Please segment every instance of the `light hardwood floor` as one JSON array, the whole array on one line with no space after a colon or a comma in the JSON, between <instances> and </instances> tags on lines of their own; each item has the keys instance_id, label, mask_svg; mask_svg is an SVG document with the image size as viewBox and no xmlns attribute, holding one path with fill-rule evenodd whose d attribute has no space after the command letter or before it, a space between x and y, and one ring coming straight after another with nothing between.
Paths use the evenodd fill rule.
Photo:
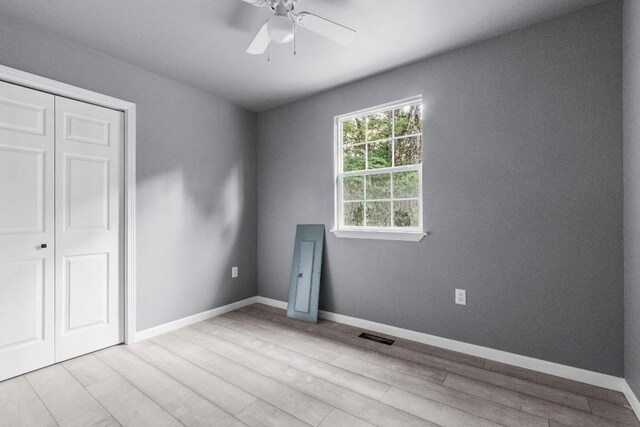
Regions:
<instances>
[{"instance_id":1,"label":"light hardwood floor","mask_svg":"<svg viewBox=\"0 0 640 427\"><path fill-rule=\"evenodd\" d=\"M425 426L603 426L640 425L624 396L620 393L402 339L390 346L357 338L362 330L347 325L325 321L313 325L286 318L283 310L258 304L130 346L116 346L17 377L0 383L0 426L300 426L339 427L420 425Z\"/></svg>"}]
</instances>

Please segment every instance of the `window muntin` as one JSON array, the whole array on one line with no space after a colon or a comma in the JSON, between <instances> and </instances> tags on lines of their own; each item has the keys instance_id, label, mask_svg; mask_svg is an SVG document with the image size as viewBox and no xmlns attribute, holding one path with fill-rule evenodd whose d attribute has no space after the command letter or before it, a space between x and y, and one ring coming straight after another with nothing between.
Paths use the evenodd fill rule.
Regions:
<instances>
[{"instance_id":1,"label":"window muntin","mask_svg":"<svg viewBox=\"0 0 640 427\"><path fill-rule=\"evenodd\" d=\"M336 222L338 229L349 230L412 231L422 231L422 102L419 97L343 116L337 117L337 137Z\"/></svg>"}]
</instances>

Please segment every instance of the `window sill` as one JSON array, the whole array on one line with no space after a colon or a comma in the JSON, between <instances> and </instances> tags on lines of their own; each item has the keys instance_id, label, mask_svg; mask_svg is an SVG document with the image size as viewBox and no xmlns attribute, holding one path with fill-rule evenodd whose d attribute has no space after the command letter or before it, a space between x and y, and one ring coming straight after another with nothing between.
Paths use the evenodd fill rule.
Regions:
<instances>
[{"instance_id":1,"label":"window sill","mask_svg":"<svg viewBox=\"0 0 640 427\"><path fill-rule=\"evenodd\" d=\"M429 234L421 231L397 231L375 230L344 230L332 229L331 231L336 237L341 238L367 239L382 240L407 241L412 241L416 242L422 240L422 238Z\"/></svg>"}]
</instances>

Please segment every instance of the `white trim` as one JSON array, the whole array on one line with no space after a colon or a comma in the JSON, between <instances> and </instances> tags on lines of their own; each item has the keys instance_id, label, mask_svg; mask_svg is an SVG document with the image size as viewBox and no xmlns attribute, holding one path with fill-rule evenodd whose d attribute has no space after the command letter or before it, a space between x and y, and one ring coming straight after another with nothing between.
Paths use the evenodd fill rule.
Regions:
<instances>
[{"instance_id":1,"label":"white trim","mask_svg":"<svg viewBox=\"0 0 640 427\"><path fill-rule=\"evenodd\" d=\"M257 296L257 300L256 303L278 308L287 310L288 303L287 302L260 296Z\"/></svg>"},{"instance_id":2,"label":"white trim","mask_svg":"<svg viewBox=\"0 0 640 427\"><path fill-rule=\"evenodd\" d=\"M124 111L136 105L129 102L73 86L33 74L8 67L0 65L0 79L4 81L53 94L70 98L108 108Z\"/></svg>"},{"instance_id":3,"label":"white trim","mask_svg":"<svg viewBox=\"0 0 640 427\"><path fill-rule=\"evenodd\" d=\"M640 401L636 395L631 388L626 380L621 380L623 381L622 390L621 390L624 394L631 407L636 415L637 418L640 419Z\"/></svg>"},{"instance_id":4,"label":"white trim","mask_svg":"<svg viewBox=\"0 0 640 427\"><path fill-rule=\"evenodd\" d=\"M124 111L125 117L125 211L125 260L124 265L125 271L124 304L125 318L124 343L130 343L135 339L136 327L136 209L136 107L133 103L129 108Z\"/></svg>"},{"instance_id":5,"label":"white trim","mask_svg":"<svg viewBox=\"0 0 640 427\"><path fill-rule=\"evenodd\" d=\"M365 141L346 145L350 146L365 146L365 170L342 172L343 165L344 144L342 140L342 134L343 122L358 117L366 116L385 111L392 111L418 102L422 104L422 94L413 97L387 103L334 117L334 228L338 233L334 233L339 237L390 240L418 241L422 238L424 234L418 239L416 234L411 233L417 228L422 232L424 228L424 220L423 161L419 164L404 166L395 166L395 141L401 139L412 137L420 138L420 142L422 146L422 156L424 160L424 133L399 137L395 137L395 121L393 117L390 138L373 141L367 141L368 121L365 121ZM391 225L385 229L401 233L388 236L378 234L342 233L350 229L344 226L343 210L345 202L343 198L343 179L347 177L376 175L381 174L391 174L406 171L417 171L419 176L419 210L418 214L419 220L418 228L412 226L413 230L406 230L400 227L394 227L394 201L398 200L393 197L393 178L391 182L390 198L383 201L389 201L391 208ZM392 163L390 167L374 169L369 169L368 162L368 146L373 142L377 143L384 142L391 142L393 148ZM367 200L367 188L364 184L364 198L367 203L374 200ZM363 217L365 225L367 221L366 206L364 206Z\"/></svg>"},{"instance_id":6,"label":"white trim","mask_svg":"<svg viewBox=\"0 0 640 427\"><path fill-rule=\"evenodd\" d=\"M406 232L387 230L349 230L341 229L343 230L332 229L331 231L336 237L341 238L369 239L384 240L407 241L412 241L416 242L422 240L422 238L428 234L422 231Z\"/></svg>"},{"instance_id":7,"label":"white trim","mask_svg":"<svg viewBox=\"0 0 640 427\"><path fill-rule=\"evenodd\" d=\"M369 115L388 110L392 108L399 108L422 101L422 93L411 97L389 102L372 107L365 108L357 111L351 112L337 116L339 119L347 120L359 117L363 115Z\"/></svg>"},{"instance_id":8,"label":"white trim","mask_svg":"<svg viewBox=\"0 0 640 427\"><path fill-rule=\"evenodd\" d=\"M458 341L375 322L320 310L318 314L320 318L350 325L364 329L439 347L532 370L621 392L625 393L629 400L626 381L622 378L555 363L490 348ZM286 309L287 303L285 302L258 296L256 302L267 305Z\"/></svg>"},{"instance_id":9,"label":"white trim","mask_svg":"<svg viewBox=\"0 0 640 427\"><path fill-rule=\"evenodd\" d=\"M256 303L258 297L253 296L249 298L226 305L189 316L173 321L157 326L136 332L134 342L138 342L187 326L245 307Z\"/></svg>"},{"instance_id":10,"label":"white trim","mask_svg":"<svg viewBox=\"0 0 640 427\"><path fill-rule=\"evenodd\" d=\"M136 218L135 214L136 210L136 104L73 86L36 75L0 65L0 80L26 87L112 109L124 112L125 157L124 178L124 198L125 202L124 227L125 234L123 247L124 271L124 341L129 344L134 339L136 327L135 307L136 283L135 267L136 263Z\"/></svg>"},{"instance_id":11,"label":"white trim","mask_svg":"<svg viewBox=\"0 0 640 427\"><path fill-rule=\"evenodd\" d=\"M374 169L359 170L339 173L339 176L345 177L362 176L375 175L396 173L413 171L418 172L422 169L420 164L413 164L415 165L410 165L393 167L389 167ZM418 199L418 197L413 197L413 199ZM398 200L395 197L394 200ZM351 199L346 201L352 201Z\"/></svg>"},{"instance_id":12,"label":"white trim","mask_svg":"<svg viewBox=\"0 0 640 427\"><path fill-rule=\"evenodd\" d=\"M494 349L419 332L343 315L324 311L320 311L319 316L324 319L342 323L378 332L459 352L540 372L611 389L619 390L621 378L582 369Z\"/></svg>"}]
</instances>

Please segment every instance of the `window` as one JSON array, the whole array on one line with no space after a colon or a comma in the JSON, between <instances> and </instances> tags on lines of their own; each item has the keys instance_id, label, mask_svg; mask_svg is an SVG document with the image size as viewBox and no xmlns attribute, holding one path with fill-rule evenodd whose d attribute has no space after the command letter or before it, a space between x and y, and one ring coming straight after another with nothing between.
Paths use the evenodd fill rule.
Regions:
<instances>
[{"instance_id":1,"label":"window","mask_svg":"<svg viewBox=\"0 0 640 427\"><path fill-rule=\"evenodd\" d=\"M422 102L420 97L402 101L342 116L336 117L336 228L333 232L340 237L355 237L412 240L418 240L423 237L422 212Z\"/></svg>"}]
</instances>

